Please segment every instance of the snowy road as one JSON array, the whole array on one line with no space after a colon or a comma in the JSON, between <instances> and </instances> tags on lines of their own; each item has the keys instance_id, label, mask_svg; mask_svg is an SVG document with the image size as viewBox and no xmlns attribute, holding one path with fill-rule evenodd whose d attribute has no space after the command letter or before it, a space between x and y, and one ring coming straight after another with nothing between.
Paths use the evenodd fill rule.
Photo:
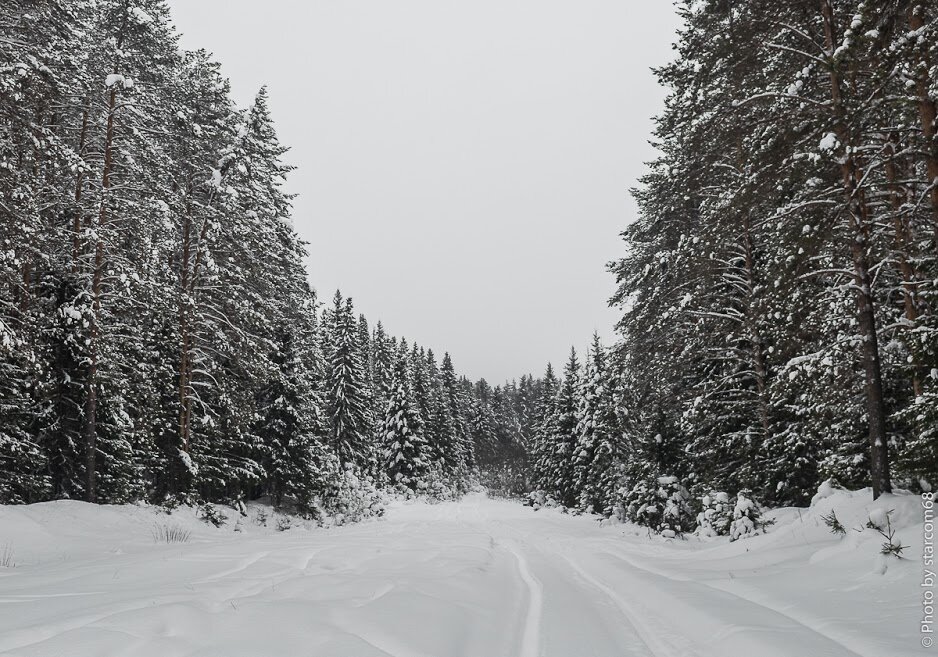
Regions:
<instances>
[{"instance_id":1,"label":"snowy road","mask_svg":"<svg viewBox=\"0 0 938 657\"><path fill-rule=\"evenodd\" d=\"M601 527L594 521L474 496L455 504L395 506L384 520L343 528L255 535L226 533L213 540L200 537L182 545L150 545L113 534L107 552L60 552L40 565L26 565L0 572L0 654L38 656L155 656L476 657L777 656L846 657L915 654L912 643L898 643L890 631L879 633L847 618L766 601L757 585L733 584L735 577L716 556L694 565L696 553L685 546L670 547ZM789 581L784 565L759 563L758 575ZM745 551L739 549L732 568L747 568ZM100 534L120 531L121 523L105 524ZM821 612L837 597L816 604Z\"/></svg>"}]
</instances>

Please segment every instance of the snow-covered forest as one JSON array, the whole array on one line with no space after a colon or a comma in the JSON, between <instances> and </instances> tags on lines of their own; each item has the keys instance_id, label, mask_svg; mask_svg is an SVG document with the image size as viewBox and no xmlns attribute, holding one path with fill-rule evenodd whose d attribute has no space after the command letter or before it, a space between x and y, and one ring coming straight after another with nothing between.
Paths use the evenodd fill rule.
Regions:
<instances>
[{"instance_id":1,"label":"snow-covered forest","mask_svg":"<svg viewBox=\"0 0 938 657\"><path fill-rule=\"evenodd\" d=\"M625 231L624 257L610 265L619 285L613 301L623 309L619 342L608 352L593 344L581 369L571 356L557 397L549 392L533 443L535 487L565 504L610 514L618 506L632 520L660 527L663 521L641 513L665 476L681 507L689 489L697 501L712 491L750 494L771 505L806 505L821 481L831 479L849 488L872 486L874 497L898 487L930 490L938 473L938 339L935 306L938 277L938 143L935 136L938 39L934 2L823 2L686 2L675 61L657 72L670 92L654 138L662 151L636 192L643 212ZM664 523L683 531L694 525L689 508ZM548 370L545 390L559 387Z\"/></svg>"},{"instance_id":2,"label":"snow-covered forest","mask_svg":"<svg viewBox=\"0 0 938 657\"><path fill-rule=\"evenodd\" d=\"M919 494L929 497L938 475L938 4L929 0L678 0L681 22L672 62L654 71L668 95L652 139L659 152L634 190L639 216L623 217L618 259L608 264L611 300L620 317L612 344L585 335L565 361L496 385L462 375L443 345L420 345L356 310L351 289L320 299L304 265L307 250L292 221L286 145L279 141L264 87L247 108L235 104L225 72L205 50L183 50L164 0L5 0L0 7L0 568L26 563L8 601L69 594L42 578L42 559L97 558L107 547L139 580L134 585L102 584L111 571L81 570L82 588L112 590L112 605L152 588L171 606L205 583L212 615L260 595L292 612L269 584L298 587L320 552L338 551L318 573L345 614L323 614L322 655L578 654L579 632L551 634L580 613L598 654L717 655L777 654L898 655L892 629L854 635L868 611L845 592L856 582L887 602L881 616L913 638L918 580L922 522ZM63 621L41 620L45 603L0 622L0 651L34 647L146 604L134 602L91 616L63 601ZM461 600L412 577L429 563L471 599L476 572L497 594L469 605L500 630L484 637L459 626ZM399 606L447 614L434 631L413 644L395 635L387 616L357 618L393 591ZM150 557L172 559L193 538L204 563L220 558L217 574L168 570L147 580ZM402 561L367 551L394 527L389 542ZM754 630L755 626L794 633L796 649ZM692 628L664 623L679 598ZM264 586L226 588L251 568ZM824 617L828 599L850 610L851 618ZM163 653L141 638L152 654L201 654L190 643ZM550 607L566 595L603 605ZM266 607L258 621L272 633L279 617ZM287 529L334 529L312 539ZM741 569L748 583L714 581ZM232 616L222 624L233 638L242 624ZM106 654L97 637L82 654ZM284 642L270 654L301 654ZM800 577L813 578L803 591L789 588ZM836 570L817 566L837 556Z\"/></svg>"},{"instance_id":3,"label":"snow-covered forest","mask_svg":"<svg viewBox=\"0 0 938 657\"><path fill-rule=\"evenodd\" d=\"M304 246L290 225L290 197L280 189L288 172L270 115L264 88L249 108L236 108L217 64L201 51L181 52L163 2L23 2L4 3L0 75L2 114L2 263L0 321L3 372L0 423L0 500L11 504L65 498L110 503L145 500L156 503L237 502L265 495L310 513L362 502L376 485L446 496L465 489L475 463L469 427L481 402L475 388L455 371L450 357L388 335L379 321L372 327L341 294L321 304L310 287L302 263Z\"/></svg>"}]
</instances>

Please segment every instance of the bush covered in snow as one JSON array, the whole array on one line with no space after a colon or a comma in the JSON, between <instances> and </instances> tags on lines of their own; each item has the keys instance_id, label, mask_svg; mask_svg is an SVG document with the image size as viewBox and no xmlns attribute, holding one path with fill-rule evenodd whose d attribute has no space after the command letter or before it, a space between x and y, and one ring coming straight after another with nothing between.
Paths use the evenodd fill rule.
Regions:
<instances>
[{"instance_id":1,"label":"bush covered in snow","mask_svg":"<svg viewBox=\"0 0 938 657\"><path fill-rule=\"evenodd\" d=\"M536 510L545 507L557 507L562 505L550 495L543 490L536 490L529 493L524 501L525 506L530 506Z\"/></svg>"},{"instance_id":2,"label":"bush covered in snow","mask_svg":"<svg viewBox=\"0 0 938 657\"><path fill-rule=\"evenodd\" d=\"M406 500L419 500L431 503L436 503L457 500L467 493L478 488L478 483L464 472L447 473L441 463L431 463L419 480L413 481L408 485L400 481L396 482L386 482L382 489L388 496Z\"/></svg>"},{"instance_id":3,"label":"bush covered in snow","mask_svg":"<svg viewBox=\"0 0 938 657\"><path fill-rule=\"evenodd\" d=\"M701 498L702 510L697 515L697 533L703 536L724 536L730 534L730 528L733 521L733 506L727 493L723 492L712 492Z\"/></svg>"},{"instance_id":4,"label":"bush covered in snow","mask_svg":"<svg viewBox=\"0 0 938 657\"><path fill-rule=\"evenodd\" d=\"M688 501L690 497L689 493L675 476L660 476L659 477L638 482L627 494L623 504L625 518L637 524L646 526L656 532L668 537L678 536L695 528L695 519Z\"/></svg>"},{"instance_id":5,"label":"bush covered in snow","mask_svg":"<svg viewBox=\"0 0 938 657\"><path fill-rule=\"evenodd\" d=\"M354 522L370 517L383 515L385 507L385 499L371 478L362 474L352 466L344 469L334 480L333 486L319 499L316 519L322 521L328 517L336 524Z\"/></svg>"},{"instance_id":6,"label":"bush covered in snow","mask_svg":"<svg viewBox=\"0 0 938 657\"><path fill-rule=\"evenodd\" d=\"M736 540L754 535L764 528L768 523L763 520L762 511L758 504L750 497L751 493L745 490L738 493L733 512L733 518L729 532L731 542Z\"/></svg>"}]
</instances>

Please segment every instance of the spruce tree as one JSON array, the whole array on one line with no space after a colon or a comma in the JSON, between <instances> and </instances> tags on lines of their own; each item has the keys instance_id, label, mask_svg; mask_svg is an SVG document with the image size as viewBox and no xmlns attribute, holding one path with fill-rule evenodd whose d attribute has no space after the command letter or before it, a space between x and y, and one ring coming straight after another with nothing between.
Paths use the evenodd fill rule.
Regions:
<instances>
[{"instance_id":1,"label":"spruce tree","mask_svg":"<svg viewBox=\"0 0 938 657\"><path fill-rule=\"evenodd\" d=\"M424 437L420 416L413 402L413 392L411 388L411 374L408 370L408 359L405 345L398 358L394 368L391 385L391 395L385 414L385 423L383 440L385 473L392 484L415 493L425 490L427 486L426 477L429 471L431 459L430 449Z\"/></svg>"},{"instance_id":2,"label":"spruce tree","mask_svg":"<svg viewBox=\"0 0 938 657\"><path fill-rule=\"evenodd\" d=\"M554 499L558 499L559 495L553 480L555 443L558 439L558 390L559 384L552 367L549 363L541 382L540 397L538 401L532 428L533 432L530 448L532 489L543 491Z\"/></svg>"},{"instance_id":3,"label":"spruce tree","mask_svg":"<svg viewBox=\"0 0 938 657\"><path fill-rule=\"evenodd\" d=\"M598 335L594 335L585 370L579 386L576 431L578 435L574 467L579 498L578 505L581 510L610 516L614 511L621 472L621 462L624 457L621 438L614 411L610 380L606 364L606 354Z\"/></svg>"},{"instance_id":4,"label":"spruce tree","mask_svg":"<svg viewBox=\"0 0 938 657\"><path fill-rule=\"evenodd\" d=\"M357 328L351 299L343 300L341 294L336 292L332 314L332 327L331 352L326 376L328 417L330 425L330 444L344 466L349 464L366 466L370 458L371 446L369 440L371 421L367 402L361 353L357 338Z\"/></svg>"}]
</instances>

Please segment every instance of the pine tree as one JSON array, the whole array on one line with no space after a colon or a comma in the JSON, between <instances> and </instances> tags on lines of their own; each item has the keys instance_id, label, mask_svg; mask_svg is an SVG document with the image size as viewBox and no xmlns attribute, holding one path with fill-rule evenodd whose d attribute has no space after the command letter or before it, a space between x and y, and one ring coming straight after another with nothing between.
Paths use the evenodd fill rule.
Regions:
<instances>
[{"instance_id":1,"label":"pine tree","mask_svg":"<svg viewBox=\"0 0 938 657\"><path fill-rule=\"evenodd\" d=\"M330 425L330 444L343 465L352 464L365 467L370 457L370 446L369 439L371 423L364 382L364 374L360 348L357 341L357 330L351 299L343 301L341 294L337 292L334 298L333 315L333 330L330 359L326 377L328 396L328 414Z\"/></svg>"},{"instance_id":2,"label":"pine tree","mask_svg":"<svg viewBox=\"0 0 938 657\"><path fill-rule=\"evenodd\" d=\"M315 386L315 371L318 366L308 348L314 327L308 318L302 323L282 326L275 340L277 347L273 360L277 368L273 377L261 391L258 409L262 416L257 432L264 440L266 482L265 487L275 506L281 506L287 498L291 499L302 513L314 513L317 498L322 497L339 472L337 458L327 449L325 420L319 414L323 406ZM315 317L309 307L309 318Z\"/></svg>"},{"instance_id":3,"label":"pine tree","mask_svg":"<svg viewBox=\"0 0 938 657\"><path fill-rule=\"evenodd\" d=\"M584 374L579 387L576 430L578 437L575 455L575 475L579 498L578 502L580 510L608 515L613 515L621 475L622 447L614 410L609 377L606 364L606 354L597 334L594 336Z\"/></svg>"},{"instance_id":4,"label":"pine tree","mask_svg":"<svg viewBox=\"0 0 938 657\"><path fill-rule=\"evenodd\" d=\"M371 341L372 381L372 402L373 434L375 444L381 445L384 430L384 415L390 395L395 349L380 320L376 326Z\"/></svg>"},{"instance_id":5,"label":"pine tree","mask_svg":"<svg viewBox=\"0 0 938 657\"><path fill-rule=\"evenodd\" d=\"M464 473L463 477L468 476L468 471L474 467L475 463L473 442L467 418L467 408L468 400L463 387L457 378L454 366L449 353L445 353L442 363L440 375L440 383L442 390L443 401L447 407L446 411L452 424L453 438L453 453L452 458L455 469Z\"/></svg>"},{"instance_id":6,"label":"pine tree","mask_svg":"<svg viewBox=\"0 0 938 657\"><path fill-rule=\"evenodd\" d=\"M551 484L547 488L564 507L574 508L578 505L579 493L574 470L579 439L577 428L577 415L579 395L581 367L574 348L571 348L570 356L565 366L562 380L559 388L556 405L556 426L549 450L546 476Z\"/></svg>"},{"instance_id":7,"label":"pine tree","mask_svg":"<svg viewBox=\"0 0 938 657\"><path fill-rule=\"evenodd\" d=\"M426 432L428 442L433 452L434 460L439 463L445 476L452 478L458 473L462 462L459 452L458 438L456 432L456 426L452 413L448 396L444 388L441 373L436 363L432 350L428 350L426 363L430 390L430 402L429 419Z\"/></svg>"},{"instance_id":8,"label":"pine tree","mask_svg":"<svg viewBox=\"0 0 938 657\"><path fill-rule=\"evenodd\" d=\"M411 375L408 371L408 360L405 343L394 368L391 387L392 392L385 415L385 430L383 438L385 472L392 484L412 492L421 492L427 488L426 477L428 473L431 459L430 450L424 437L420 417L413 403L413 393L410 382Z\"/></svg>"},{"instance_id":9,"label":"pine tree","mask_svg":"<svg viewBox=\"0 0 938 657\"><path fill-rule=\"evenodd\" d=\"M549 363L543 378L533 424L533 435L530 448L532 465L531 480L533 489L543 491L555 499L559 498L559 493L554 485L553 474L555 470L554 453L559 432L558 391L559 384L552 367Z\"/></svg>"}]
</instances>

